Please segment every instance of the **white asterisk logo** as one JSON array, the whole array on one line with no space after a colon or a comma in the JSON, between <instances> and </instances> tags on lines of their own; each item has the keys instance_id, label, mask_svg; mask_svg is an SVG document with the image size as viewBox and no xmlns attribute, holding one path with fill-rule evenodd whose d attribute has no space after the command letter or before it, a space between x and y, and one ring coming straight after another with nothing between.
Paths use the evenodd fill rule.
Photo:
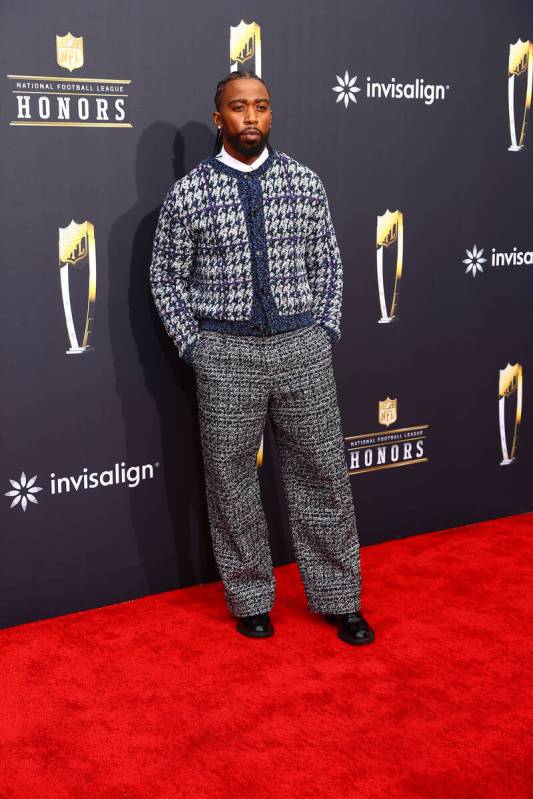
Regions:
<instances>
[{"instance_id":1,"label":"white asterisk logo","mask_svg":"<svg viewBox=\"0 0 533 799\"><path fill-rule=\"evenodd\" d=\"M484 272L483 268L481 264L485 263L487 259L482 257L483 255L484 249L482 248L478 250L476 243L471 251L466 249L467 258L463 260L463 263L468 265L465 273L471 272L472 276L476 276L477 271Z\"/></svg>"},{"instance_id":2,"label":"white asterisk logo","mask_svg":"<svg viewBox=\"0 0 533 799\"><path fill-rule=\"evenodd\" d=\"M349 102L352 101L357 104L356 93L362 90L354 84L357 82L357 76L350 79L347 69L343 78L338 75L336 76L339 85L334 86L332 90L338 94L337 103L344 100L345 108L348 108Z\"/></svg>"},{"instance_id":3,"label":"white asterisk logo","mask_svg":"<svg viewBox=\"0 0 533 799\"><path fill-rule=\"evenodd\" d=\"M28 480L23 471L18 481L13 479L9 480L14 490L5 493L6 496L14 498L9 508L12 508L19 504L25 512L28 505L28 501L38 505L38 501L34 495L44 489L34 485L37 478L37 474Z\"/></svg>"}]
</instances>

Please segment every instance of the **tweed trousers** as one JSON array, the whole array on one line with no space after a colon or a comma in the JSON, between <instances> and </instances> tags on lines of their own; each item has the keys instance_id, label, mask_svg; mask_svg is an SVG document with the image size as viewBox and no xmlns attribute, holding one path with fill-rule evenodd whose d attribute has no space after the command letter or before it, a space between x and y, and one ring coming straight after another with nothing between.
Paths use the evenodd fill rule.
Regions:
<instances>
[{"instance_id":1,"label":"tweed trousers","mask_svg":"<svg viewBox=\"0 0 533 799\"><path fill-rule=\"evenodd\" d=\"M332 362L332 346L325 330L317 323L266 337L242 336L203 329L193 356L210 531L216 561L230 612L238 617L271 611L274 600L275 586L267 526L262 504L257 469L257 455L267 416L269 416L279 457L295 555L310 611L318 613L343 613L359 610L361 584L359 543Z\"/></svg>"}]
</instances>

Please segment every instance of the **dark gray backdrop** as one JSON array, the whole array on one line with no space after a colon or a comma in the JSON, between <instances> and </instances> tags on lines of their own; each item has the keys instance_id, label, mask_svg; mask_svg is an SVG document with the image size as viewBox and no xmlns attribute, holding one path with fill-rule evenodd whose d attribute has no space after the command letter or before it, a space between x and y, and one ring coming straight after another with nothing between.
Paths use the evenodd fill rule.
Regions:
<instances>
[{"instance_id":1,"label":"dark gray backdrop","mask_svg":"<svg viewBox=\"0 0 533 799\"><path fill-rule=\"evenodd\" d=\"M362 545L531 509L533 365L530 315L533 265L490 267L491 252L533 251L532 215L533 130L520 153L508 152L507 72L509 44L533 37L533 9L525 0L424 2L246 2L82 2L54 0L45 7L35 3L2 4L2 193L1 444L0 623L5 626L217 579L208 531L193 371L179 361L154 312L148 286L148 267L159 206L170 184L211 153L215 137L210 119L216 82L229 71L229 26L256 20L262 31L262 75L270 87L273 103L272 145L317 170L326 187L345 268L342 337L333 354L345 436L383 430L377 419L378 402L388 396L398 400L397 428L427 423L426 463L351 476ZM14 80L7 75L129 79L127 109L133 127L124 129L9 125L15 118ZM94 223L98 278L92 353L65 355L68 344L59 284L58 229L72 221ZM401 208L405 221L405 259L397 322L380 326L376 274L376 214ZM498 375L508 362L523 365L524 409L516 462L502 468L498 422ZM292 561L283 493L268 427L261 481L276 564ZM113 469L115 464L152 464L154 476L131 488L123 484L52 495L50 474L73 477ZM448 86L445 99L429 105L419 100L366 98L366 76L382 83L423 81ZM84 37L84 66L70 73L56 64L56 36L68 33ZM23 473L42 489L24 511L7 494ZM362 90L346 109L331 89L347 70ZM484 247L485 269L473 279L462 262L473 245Z\"/></svg>"}]
</instances>

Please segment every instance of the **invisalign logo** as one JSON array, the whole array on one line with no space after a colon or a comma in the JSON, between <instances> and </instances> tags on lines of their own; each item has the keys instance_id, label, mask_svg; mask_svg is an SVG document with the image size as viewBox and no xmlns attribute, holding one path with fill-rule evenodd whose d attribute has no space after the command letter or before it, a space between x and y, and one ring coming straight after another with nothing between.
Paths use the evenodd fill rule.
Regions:
<instances>
[{"instance_id":1,"label":"invisalign logo","mask_svg":"<svg viewBox=\"0 0 533 799\"><path fill-rule=\"evenodd\" d=\"M118 485L126 485L132 489L138 487L141 482L153 479L160 464L158 462L132 466L127 466L125 462L115 463L111 469L89 472L88 468L84 467L79 475L59 476L54 473L50 474L49 493L55 495ZM10 509L19 506L24 512L30 503L38 504L35 494L45 489L36 485L37 475L27 479L24 471L18 480L9 478L12 489L4 494L12 499Z\"/></svg>"},{"instance_id":2,"label":"invisalign logo","mask_svg":"<svg viewBox=\"0 0 533 799\"><path fill-rule=\"evenodd\" d=\"M490 266L495 267L533 265L533 251L519 251L517 247L513 247L511 251L498 251L493 247L491 251ZM487 258L483 257L484 252L484 248L478 248L475 243L472 250L466 249L466 257L462 263L467 265L465 272L473 277L479 272L484 273L483 264L487 263Z\"/></svg>"},{"instance_id":3,"label":"invisalign logo","mask_svg":"<svg viewBox=\"0 0 533 799\"><path fill-rule=\"evenodd\" d=\"M426 105L431 105L436 101L446 100L450 85L428 83L422 78L416 78L413 83L406 83L398 81L394 76L386 83L373 80L371 76L366 76L366 93L362 95L370 99L419 100ZM338 94L337 103L343 100L346 109L351 101L357 103L356 93L363 90L356 85L357 75L351 79L347 69L343 77L337 76L338 85L331 88Z\"/></svg>"}]
</instances>

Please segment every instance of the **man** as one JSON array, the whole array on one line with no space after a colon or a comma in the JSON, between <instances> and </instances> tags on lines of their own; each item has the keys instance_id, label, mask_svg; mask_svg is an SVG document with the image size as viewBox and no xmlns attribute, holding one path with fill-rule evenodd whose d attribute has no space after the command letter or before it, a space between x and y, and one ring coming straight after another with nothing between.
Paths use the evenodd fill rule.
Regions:
<instances>
[{"instance_id":1,"label":"man","mask_svg":"<svg viewBox=\"0 0 533 799\"><path fill-rule=\"evenodd\" d=\"M269 415L280 459L294 547L310 610L337 625L339 638L350 644L370 644L375 635L360 611L360 552L330 351L340 337L342 265L323 184L312 170L269 145L272 111L268 87L253 72L232 72L217 85L213 122L219 128L215 153L174 184L163 203L155 237L151 270L151 287L157 310L180 355L195 370L210 529L215 555L230 612L236 617L238 632L253 638L268 637L275 632L269 616L274 600L275 582L257 472L257 456L266 419Z\"/></svg>"}]
</instances>

